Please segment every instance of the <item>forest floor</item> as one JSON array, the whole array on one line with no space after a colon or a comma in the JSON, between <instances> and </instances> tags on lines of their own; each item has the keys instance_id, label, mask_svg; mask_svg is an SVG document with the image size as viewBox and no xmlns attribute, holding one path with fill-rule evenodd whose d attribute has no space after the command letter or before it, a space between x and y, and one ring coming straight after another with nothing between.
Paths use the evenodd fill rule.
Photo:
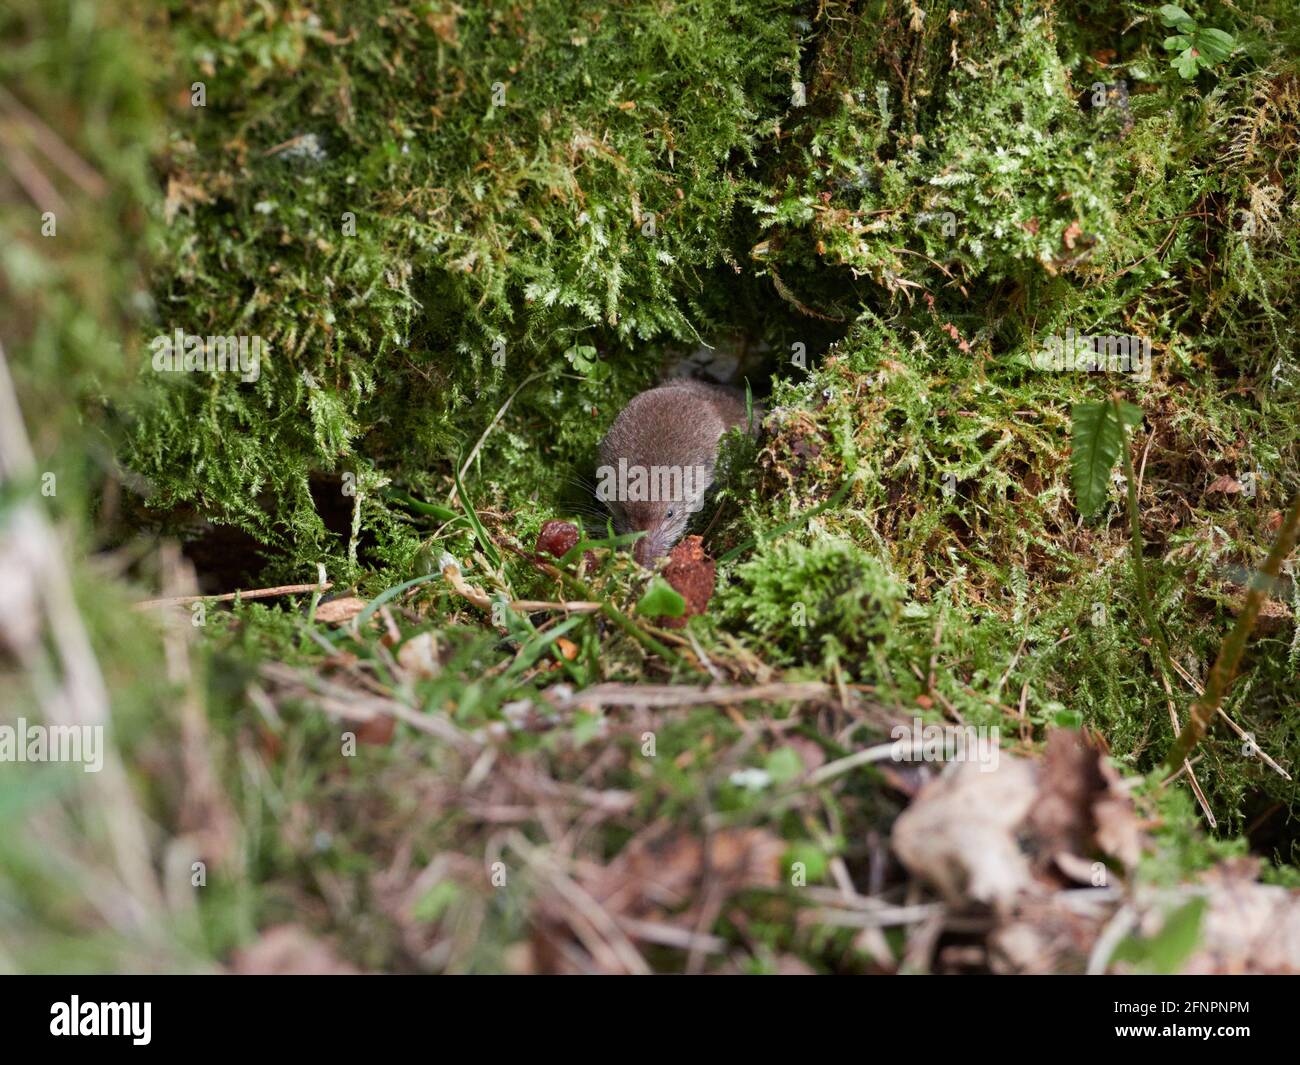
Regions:
<instances>
[{"instance_id":1,"label":"forest floor","mask_svg":"<svg viewBox=\"0 0 1300 1065\"><path fill-rule=\"evenodd\" d=\"M1262 593L1234 678L1187 763L1167 761L1238 622L1300 490L1300 369L1294 345L1300 234L1300 50L1281 1L1180 9L992 0L964 14L773 3L452 5L331 2L275 14L255 2L80 18L72 1L20 0L0 22L0 337L12 385L0 380L0 685L18 694L2 720L103 725L110 739L102 771L6 762L0 772L0 844L0 967L19 971L890 972L1270 971L1300 968L1300 630L1295 558ZM589 495L597 442L628 397L686 366L747 389L762 409L760 434L726 439L717 494L667 568L641 570ZM155 354L175 332L264 342L242 372L161 372ZM1078 335L1132 363L1092 373L1055 358Z\"/></svg>"}]
</instances>

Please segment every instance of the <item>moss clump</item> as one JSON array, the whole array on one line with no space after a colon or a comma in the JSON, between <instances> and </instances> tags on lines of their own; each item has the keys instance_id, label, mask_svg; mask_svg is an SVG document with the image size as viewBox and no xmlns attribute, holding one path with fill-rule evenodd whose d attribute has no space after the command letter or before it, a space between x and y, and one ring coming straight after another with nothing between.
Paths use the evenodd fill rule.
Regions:
<instances>
[{"instance_id":1,"label":"moss clump","mask_svg":"<svg viewBox=\"0 0 1300 1065\"><path fill-rule=\"evenodd\" d=\"M1082 258L1087 247L1110 244L1116 229L1115 181L1121 158L1100 141L1097 125L1079 108L1057 37L1058 23L1038 5L1007 2L982 5L951 19L929 18L907 25L895 14L878 27L879 12L849 11L818 40L810 114L790 130L802 157L759 210L773 230L769 240L786 260L796 248L808 249L821 259L870 277L890 293L979 276L990 281L1019 280ZM904 48L914 56L906 76L899 79L894 58Z\"/></svg>"},{"instance_id":2,"label":"moss clump","mask_svg":"<svg viewBox=\"0 0 1300 1065\"><path fill-rule=\"evenodd\" d=\"M759 547L751 558L735 567L735 583L724 590L716 606L721 624L751 634L773 660L790 665L845 665L854 673L870 657L871 647L890 631L904 592L882 563L851 541L824 537L807 544L789 540Z\"/></svg>"},{"instance_id":3,"label":"moss clump","mask_svg":"<svg viewBox=\"0 0 1300 1065\"><path fill-rule=\"evenodd\" d=\"M310 14L269 15L255 3L178 15L175 79L205 84L206 107L193 107L184 92L166 157L168 241L156 275L160 331L258 335L272 347L257 381L147 375L150 396L139 405L129 457L156 485L155 506L194 504L205 515L275 540L300 561L332 548L309 489L312 476L371 470L413 478L470 450L471 436L535 369L565 369L586 384L546 382L519 400L514 424L531 414L534 427L501 443L538 450L532 435L547 437L548 462L574 459L570 424L595 432L594 406L605 410L650 375L631 347L655 338L694 340L705 325L705 272L738 256L731 233L746 172L785 110L799 42L789 10L774 3L605 6L542 1L502 9L435 3L414 10L383 3L327 3ZM373 491L362 491L363 525L384 525L385 507ZM597 351L608 354L617 374L594 372Z\"/></svg>"}]
</instances>

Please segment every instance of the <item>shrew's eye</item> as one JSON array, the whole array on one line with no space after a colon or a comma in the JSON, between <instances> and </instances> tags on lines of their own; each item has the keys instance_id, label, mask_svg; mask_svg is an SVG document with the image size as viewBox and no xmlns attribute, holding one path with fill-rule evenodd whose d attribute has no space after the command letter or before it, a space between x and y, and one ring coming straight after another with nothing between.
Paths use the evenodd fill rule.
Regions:
<instances>
[{"instance_id":1,"label":"shrew's eye","mask_svg":"<svg viewBox=\"0 0 1300 1065\"><path fill-rule=\"evenodd\" d=\"M666 512L665 517L669 518L673 517L675 512L674 508L669 508Z\"/></svg>"}]
</instances>

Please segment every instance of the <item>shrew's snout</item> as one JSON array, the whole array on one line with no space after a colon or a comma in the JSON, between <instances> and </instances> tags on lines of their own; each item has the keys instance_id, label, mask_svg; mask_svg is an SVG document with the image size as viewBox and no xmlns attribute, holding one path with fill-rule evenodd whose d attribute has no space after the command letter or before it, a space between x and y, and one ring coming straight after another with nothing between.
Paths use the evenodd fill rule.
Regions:
<instances>
[{"instance_id":1,"label":"shrew's snout","mask_svg":"<svg viewBox=\"0 0 1300 1065\"><path fill-rule=\"evenodd\" d=\"M645 535L638 539L633 545L633 556L636 562L647 568L651 567L654 561L662 552L657 536L651 531L647 531Z\"/></svg>"}]
</instances>

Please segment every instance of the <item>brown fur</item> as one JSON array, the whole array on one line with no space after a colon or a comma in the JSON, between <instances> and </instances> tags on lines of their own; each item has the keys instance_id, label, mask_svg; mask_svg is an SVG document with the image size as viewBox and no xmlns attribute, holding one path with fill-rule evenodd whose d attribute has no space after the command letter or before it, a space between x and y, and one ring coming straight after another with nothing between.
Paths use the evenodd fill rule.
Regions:
<instances>
[{"instance_id":1,"label":"brown fur","mask_svg":"<svg viewBox=\"0 0 1300 1065\"><path fill-rule=\"evenodd\" d=\"M701 467L706 471L704 489L712 483L720 438L730 428L746 424L745 399L733 390L685 379L670 382L635 396L619 414L599 447L599 465L614 468L624 459L628 467L688 468ZM684 501L654 501L608 500L618 533L642 531L647 533L634 544L633 555L644 566L668 552L684 533L691 515Z\"/></svg>"}]
</instances>

